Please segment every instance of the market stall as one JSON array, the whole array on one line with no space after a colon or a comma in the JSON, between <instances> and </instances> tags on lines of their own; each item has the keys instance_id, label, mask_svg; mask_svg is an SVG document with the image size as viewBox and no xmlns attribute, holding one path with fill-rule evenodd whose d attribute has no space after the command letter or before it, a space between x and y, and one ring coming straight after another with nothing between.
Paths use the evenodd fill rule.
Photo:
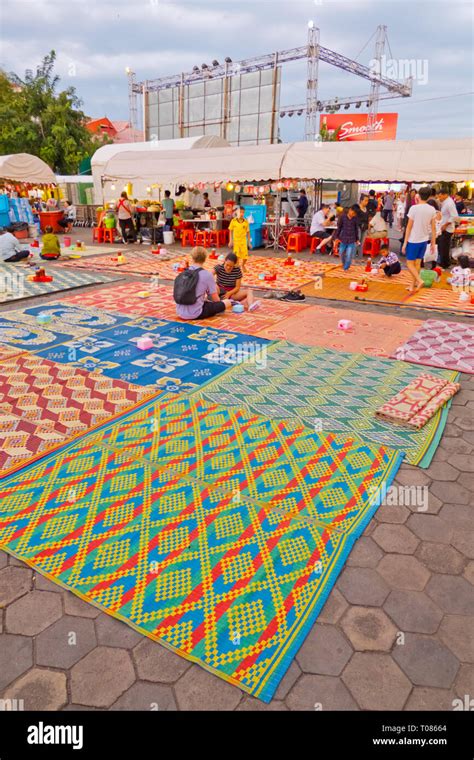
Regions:
<instances>
[{"instance_id":1,"label":"market stall","mask_svg":"<svg viewBox=\"0 0 474 760\"><path fill-rule=\"evenodd\" d=\"M29 199L30 195L45 196L55 187L56 178L53 172L46 163L36 156L23 153L0 156L0 226L21 225L34 225L36 221ZM60 218L63 212L59 212Z\"/></svg>"},{"instance_id":2,"label":"market stall","mask_svg":"<svg viewBox=\"0 0 474 760\"><path fill-rule=\"evenodd\" d=\"M187 188L224 188L237 192L253 188L258 203L273 194L273 214L266 220L273 223L272 231L275 247L281 243L281 193L300 186L302 182L345 180L349 182L413 182L465 181L474 179L474 152L472 139L449 140L418 140L385 142L303 142L286 144L234 147L197 148L184 154L179 150L145 152L146 161L138 163L135 152L124 150L112 157L103 167L102 184L105 192L118 183L159 183L164 187L183 185Z\"/></svg>"}]
</instances>

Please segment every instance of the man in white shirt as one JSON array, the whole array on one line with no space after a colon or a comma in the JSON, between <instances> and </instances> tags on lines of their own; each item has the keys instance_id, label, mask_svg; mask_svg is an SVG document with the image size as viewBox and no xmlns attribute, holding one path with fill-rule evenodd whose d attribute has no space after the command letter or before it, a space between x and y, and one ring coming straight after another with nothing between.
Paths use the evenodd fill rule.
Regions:
<instances>
[{"instance_id":1,"label":"man in white shirt","mask_svg":"<svg viewBox=\"0 0 474 760\"><path fill-rule=\"evenodd\" d=\"M420 202L410 207L408 214L408 221L401 253L406 254L407 266L413 281L412 287L408 288L409 292L413 293L423 287L423 281L420 276L421 263L424 257L428 243L431 241L431 252L434 253L436 242L436 227L435 222L436 210L427 202L431 194L431 188L427 186L422 186L419 191Z\"/></svg>"},{"instance_id":2,"label":"man in white shirt","mask_svg":"<svg viewBox=\"0 0 474 760\"><path fill-rule=\"evenodd\" d=\"M310 235L313 237L322 238L321 242L318 247L318 249L327 246L330 241L325 238L331 238L333 233L334 232L327 229L329 225L333 224L333 220L329 218L329 214L330 210L328 205L322 204L319 210L313 216L310 229Z\"/></svg>"},{"instance_id":3,"label":"man in white shirt","mask_svg":"<svg viewBox=\"0 0 474 760\"><path fill-rule=\"evenodd\" d=\"M4 229L0 229L0 262L6 262L10 263L19 261L28 257L29 255L29 250L23 250L17 238L11 233Z\"/></svg>"},{"instance_id":4,"label":"man in white shirt","mask_svg":"<svg viewBox=\"0 0 474 760\"><path fill-rule=\"evenodd\" d=\"M438 198L441 204L441 233L437 239L438 251L438 262L441 267L445 269L449 267L450 263L450 251L452 235L455 229L455 223L459 216L454 202L452 198L449 194L448 188L442 187L438 194Z\"/></svg>"}]
</instances>

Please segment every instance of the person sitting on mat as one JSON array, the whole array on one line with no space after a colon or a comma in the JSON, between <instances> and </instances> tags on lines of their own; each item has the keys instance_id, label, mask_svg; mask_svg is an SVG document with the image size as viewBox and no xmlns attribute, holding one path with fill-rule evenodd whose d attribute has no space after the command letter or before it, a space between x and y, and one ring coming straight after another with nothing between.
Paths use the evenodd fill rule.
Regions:
<instances>
[{"instance_id":1,"label":"person sitting on mat","mask_svg":"<svg viewBox=\"0 0 474 760\"><path fill-rule=\"evenodd\" d=\"M43 247L40 253L41 259L54 260L61 257L60 243L57 235L53 233L53 228L49 225L45 227L45 233L42 238Z\"/></svg>"},{"instance_id":2,"label":"person sitting on mat","mask_svg":"<svg viewBox=\"0 0 474 760\"><path fill-rule=\"evenodd\" d=\"M237 256L233 253L229 253L222 264L217 264L214 269L215 277L219 292L219 297L241 302L248 307L249 312L258 308L260 301L253 301L253 294L251 290L241 290L241 284L243 275L238 263Z\"/></svg>"},{"instance_id":3,"label":"person sitting on mat","mask_svg":"<svg viewBox=\"0 0 474 760\"><path fill-rule=\"evenodd\" d=\"M217 285L212 273L202 268L208 255L206 249L202 247L195 247L191 252L192 264L177 276L174 283L174 296L177 316L185 320L206 319L231 308L233 303L227 298L222 300L219 298Z\"/></svg>"},{"instance_id":4,"label":"person sitting on mat","mask_svg":"<svg viewBox=\"0 0 474 760\"><path fill-rule=\"evenodd\" d=\"M248 250L252 248L249 222L245 218L245 208L239 207L237 211L237 216L232 219L229 225L229 247L233 249L234 254L237 256L242 272L245 272L245 266L248 259Z\"/></svg>"},{"instance_id":5,"label":"person sitting on mat","mask_svg":"<svg viewBox=\"0 0 474 760\"><path fill-rule=\"evenodd\" d=\"M378 265L383 271L386 276L390 277L393 275L399 274L401 271L401 265L398 258L397 254L393 252L390 252L388 246L382 246L380 249L380 255L381 257L378 263Z\"/></svg>"},{"instance_id":6,"label":"person sitting on mat","mask_svg":"<svg viewBox=\"0 0 474 760\"><path fill-rule=\"evenodd\" d=\"M472 280L472 273L469 264L469 256L462 254L457 258L457 265L451 269L451 276L446 280L454 289L458 288L461 289L470 287Z\"/></svg>"},{"instance_id":7,"label":"person sitting on mat","mask_svg":"<svg viewBox=\"0 0 474 760\"><path fill-rule=\"evenodd\" d=\"M0 227L0 262L14 263L20 261L29 257L30 253L29 249L27 250L22 249L21 245L16 237L6 229Z\"/></svg>"}]
</instances>

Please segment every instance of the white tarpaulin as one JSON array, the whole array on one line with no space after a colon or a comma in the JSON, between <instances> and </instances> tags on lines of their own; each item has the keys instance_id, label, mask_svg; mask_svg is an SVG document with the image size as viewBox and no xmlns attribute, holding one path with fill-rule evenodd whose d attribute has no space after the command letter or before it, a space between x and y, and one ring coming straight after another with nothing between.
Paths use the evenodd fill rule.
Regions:
<instances>
[{"instance_id":1,"label":"white tarpaulin","mask_svg":"<svg viewBox=\"0 0 474 760\"><path fill-rule=\"evenodd\" d=\"M116 180L133 182L137 180L169 186L185 183L228 181L251 182L285 179L316 179L367 182L385 182L464 181L474 179L473 141L469 138L450 140L374 141L345 143L331 142L302 142L278 145L197 149L184 155L181 151L166 151L158 153L143 153L139 162L133 153L125 151L110 159L105 166L103 174L108 181Z\"/></svg>"},{"instance_id":2,"label":"white tarpaulin","mask_svg":"<svg viewBox=\"0 0 474 760\"><path fill-rule=\"evenodd\" d=\"M151 178L147 168L150 161L156 153L169 152L176 152L180 155L182 151L196 150L206 150L230 145L227 141L217 136L211 135L202 135L193 137L156 141L129 143L108 144L98 149L92 157L91 164L94 186L94 195L97 203L102 203L102 176L106 174L105 167L109 162L114 166L128 166L133 168L134 177L127 177L127 182L135 180L134 193L135 197L143 198L147 196L146 186L159 181ZM106 197L117 197L117 192L107 192ZM122 158L125 154L129 157L126 163ZM120 174L120 178L125 175Z\"/></svg>"},{"instance_id":3,"label":"white tarpaulin","mask_svg":"<svg viewBox=\"0 0 474 760\"><path fill-rule=\"evenodd\" d=\"M38 157L25 153L0 156L0 178L20 182L36 184L47 184L56 183L56 179L55 175L48 165Z\"/></svg>"}]
</instances>

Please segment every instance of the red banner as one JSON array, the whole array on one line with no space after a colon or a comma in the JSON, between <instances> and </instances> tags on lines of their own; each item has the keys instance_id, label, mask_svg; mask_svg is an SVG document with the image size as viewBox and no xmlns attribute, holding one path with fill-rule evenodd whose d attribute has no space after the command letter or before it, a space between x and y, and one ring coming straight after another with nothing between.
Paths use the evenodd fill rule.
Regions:
<instances>
[{"instance_id":1,"label":"red banner","mask_svg":"<svg viewBox=\"0 0 474 760\"><path fill-rule=\"evenodd\" d=\"M364 113L342 114L339 113L335 114L320 114L320 129L327 130L330 134L340 129L337 139L339 141L359 141L367 139L367 132L368 128L367 124L369 115ZM398 117L398 113L381 113L376 115L369 137L372 140L394 140L396 136Z\"/></svg>"}]
</instances>

